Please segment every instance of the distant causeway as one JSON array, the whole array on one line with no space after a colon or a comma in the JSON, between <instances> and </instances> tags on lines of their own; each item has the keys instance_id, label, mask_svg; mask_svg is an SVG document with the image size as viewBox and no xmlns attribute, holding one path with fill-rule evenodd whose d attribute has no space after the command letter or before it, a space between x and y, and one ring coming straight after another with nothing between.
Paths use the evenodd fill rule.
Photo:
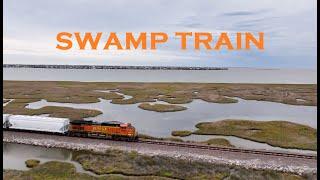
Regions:
<instances>
[{"instance_id":1,"label":"distant causeway","mask_svg":"<svg viewBox=\"0 0 320 180\"><path fill-rule=\"evenodd\" d=\"M57 69L124 69L143 70L228 70L228 68L224 67L193 67L173 66L123 66L103 65L44 65L38 64L40 65L32 64L3 64L3 68L38 68Z\"/></svg>"}]
</instances>

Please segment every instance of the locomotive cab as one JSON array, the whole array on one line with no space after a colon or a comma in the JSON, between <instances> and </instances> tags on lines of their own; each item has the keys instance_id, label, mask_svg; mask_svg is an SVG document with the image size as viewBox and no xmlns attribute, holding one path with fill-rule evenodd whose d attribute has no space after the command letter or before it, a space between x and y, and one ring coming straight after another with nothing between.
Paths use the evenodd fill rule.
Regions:
<instances>
[{"instance_id":1,"label":"locomotive cab","mask_svg":"<svg viewBox=\"0 0 320 180\"><path fill-rule=\"evenodd\" d=\"M128 133L128 137L129 136L131 140L136 140L138 136L137 132L135 128L135 127L132 126L131 123L121 123L120 126L121 128L126 129L127 129Z\"/></svg>"}]
</instances>

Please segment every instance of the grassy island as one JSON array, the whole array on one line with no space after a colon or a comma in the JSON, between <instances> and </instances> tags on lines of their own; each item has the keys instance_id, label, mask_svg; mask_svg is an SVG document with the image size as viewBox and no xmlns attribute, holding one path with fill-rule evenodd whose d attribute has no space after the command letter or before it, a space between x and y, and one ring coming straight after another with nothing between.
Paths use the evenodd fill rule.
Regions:
<instances>
[{"instance_id":1,"label":"grassy island","mask_svg":"<svg viewBox=\"0 0 320 180\"><path fill-rule=\"evenodd\" d=\"M171 135L173 136L177 136L184 137L191 135L193 133L190 131L185 130L182 130L178 131L172 131Z\"/></svg>"},{"instance_id":2,"label":"grassy island","mask_svg":"<svg viewBox=\"0 0 320 180\"><path fill-rule=\"evenodd\" d=\"M199 129L194 132L194 134L205 135L219 135L234 136L250 140L270 144L268 145L276 146L284 148L292 148L310 150L317 150L317 130L308 126L303 125L285 121L262 121L240 120L221 120L223 121L211 122L207 122L199 123L195 126Z\"/></svg>"},{"instance_id":3,"label":"grassy island","mask_svg":"<svg viewBox=\"0 0 320 180\"><path fill-rule=\"evenodd\" d=\"M171 112L182 111L187 109L186 107L177 105L163 104L155 104L147 103L143 103L138 106L138 107L145 110L159 112Z\"/></svg>"},{"instance_id":4,"label":"grassy island","mask_svg":"<svg viewBox=\"0 0 320 180\"><path fill-rule=\"evenodd\" d=\"M30 160L26 160L25 163L28 168L32 168L38 166L40 163L40 161L35 159L28 159Z\"/></svg>"},{"instance_id":5,"label":"grassy island","mask_svg":"<svg viewBox=\"0 0 320 180\"><path fill-rule=\"evenodd\" d=\"M210 139L206 141L202 142L203 143L210 145L218 146L227 147L234 147L227 139L219 138L213 138L211 139Z\"/></svg>"}]
</instances>

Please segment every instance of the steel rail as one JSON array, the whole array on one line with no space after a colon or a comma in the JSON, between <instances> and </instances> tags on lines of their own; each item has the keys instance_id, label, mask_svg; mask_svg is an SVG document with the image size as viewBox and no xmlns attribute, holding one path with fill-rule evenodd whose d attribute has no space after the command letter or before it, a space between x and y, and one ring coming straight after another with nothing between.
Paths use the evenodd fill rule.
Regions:
<instances>
[{"instance_id":1,"label":"steel rail","mask_svg":"<svg viewBox=\"0 0 320 180\"><path fill-rule=\"evenodd\" d=\"M115 141L119 141L133 143L141 143L158 145L171 146L189 148L197 149L210 150L218 151L233 152L239 153L254 154L270 156L288 157L290 158L311 159L317 159L317 155L305 154L290 153L284 152L279 152L262 150L246 149L240 148L220 147L209 145L190 143L175 142L156 140L140 139L133 141L115 140L111 139L107 139L92 137L88 137L70 136L62 134L55 134L47 132L42 132L18 130L11 130L7 129L3 131L6 131L23 132L41 134L53 135L70 137L85 138L98 139L102 140Z\"/></svg>"},{"instance_id":2,"label":"steel rail","mask_svg":"<svg viewBox=\"0 0 320 180\"><path fill-rule=\"evenodd\" d=\"M235 152L250 154L255 154L271 156L275 156L288 157L292 158L292 157L296 158L309 159L317 159L317 155L298 154L292 153L281 152L269 151L262 150L246 149L238 148L220 147L208 145L203 145L191 143L170 142L166 141L146 140L139 140L137 142L139 143L143 143L160 145L171 146L182 147L198 149L214 150L218 151Z\"/></svg>"}]
</instances>

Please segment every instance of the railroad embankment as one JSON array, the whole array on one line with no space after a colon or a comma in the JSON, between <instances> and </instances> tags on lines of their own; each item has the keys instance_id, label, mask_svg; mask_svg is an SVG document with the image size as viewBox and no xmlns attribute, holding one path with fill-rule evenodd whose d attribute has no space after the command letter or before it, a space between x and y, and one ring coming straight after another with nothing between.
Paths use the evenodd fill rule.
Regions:
<instances>
[{"instance_id":1,"label":"railroad embankment","mask_svg":"<svg viewBox=\"0 0 320 180\"><path fill-rule=\"evenodd\" d=\"M41 134L8 131L4 131L3 141L10 143L18 143L42 146L53 148L64 148L77 151L82 150L97 153L104 153L109 150L120 150L129 153L133 151L138 153L139 155L154 156L160 156L172 158L179 160L185 160L189 162L195 161L205 163L233 166L237 166L248 169L265 170L269 170L281 172L294 173L302 175L307 174L315 174L317 171L317 163L316 159L304 159L292 157L270 156L258 154L250 154L235 152L223 151L206 149L202 149L163 145L159 144L137 143L133 142L113 141L94 139L71 137Z\"/></svg>"}]
</instances>

